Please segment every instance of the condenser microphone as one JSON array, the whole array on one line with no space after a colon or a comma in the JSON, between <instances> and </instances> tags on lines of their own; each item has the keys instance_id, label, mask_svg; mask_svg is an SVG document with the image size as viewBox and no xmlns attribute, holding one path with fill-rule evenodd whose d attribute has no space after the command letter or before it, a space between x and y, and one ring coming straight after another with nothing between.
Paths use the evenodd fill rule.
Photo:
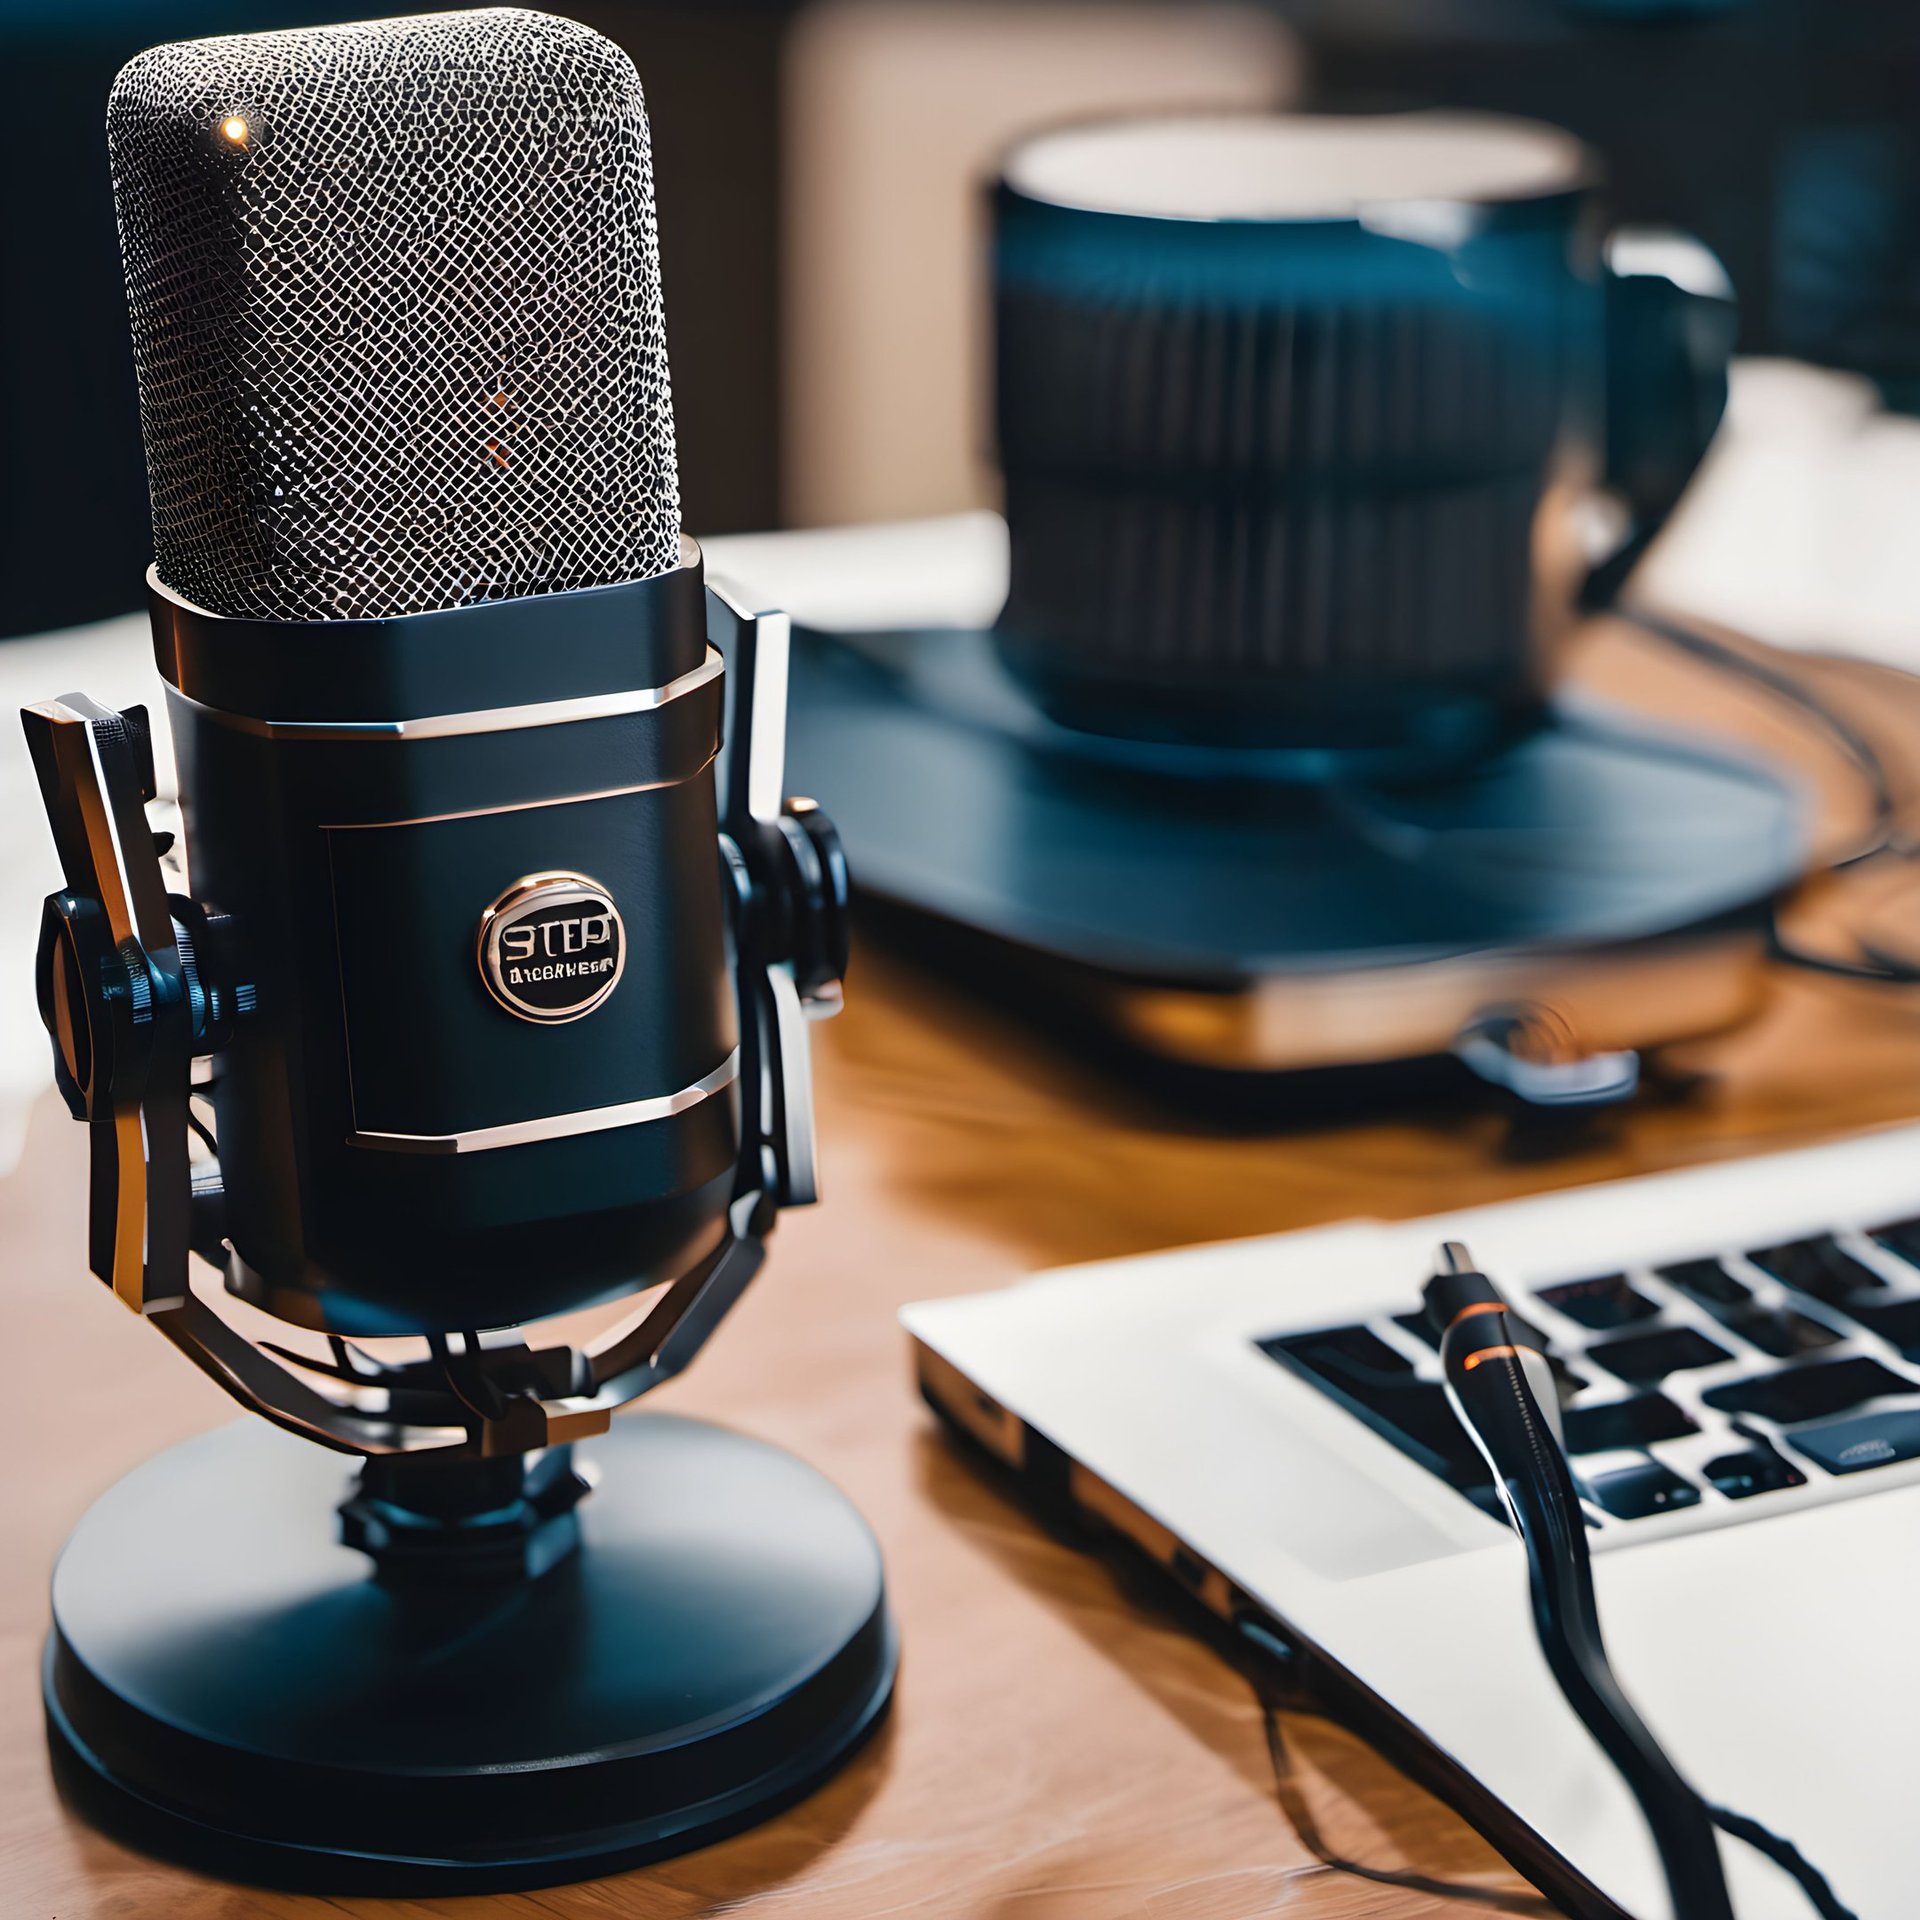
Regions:
<instances>
[{"instance_id":1,"label":"condenser microphone","mask_svg":"<svg viewBox=\"0 0 1920 1920\"><path fill-rule=\"evenodd\" d=\"M754 1273L777 1208L815 1197L805 1015L835 1010L845 961L846 867L825 814L782 793L787 623L706 590L698 548L682 537L647 115L630 58L576 23L504 8L182 43L143 53L118 78L107 116L153 510L152 627L178 761L187 890L170 893L142 808L155 789L145 716L66 696L24 716L66 874L45 915L39 985L62 1092L93 1133L91 1264L119 1295L269 1422L366 1461L327 1538L328 1470L246 1428L214 1452L151 1463L136 1528L110 1495L77 1533L57 1580L47 1704L57 1757L122 1810L162 1803L269 1862L368 1860L473 1885L556 1878L692 1843L825 1771L873 1721L891 1683L892 1645L872 1541L839 1494L780 1453L714 1429L608 1416L684 1366ZM422 1695L417 1664L429 1645L485 1699L501 1672L520 1676L450 1744L444 1699ZM160 1663L109 1602L129 1582L160 1598L175 1640ZM635 1296L590 1345L541 1340L530 1323ZM435 1592L526 1589L443 1643ZM600 1433L611 1470L583 1530L569 1442ZM328 1610L371 1566L401 1616ZM199 1631L226 1636L221 1681L177 1654ZM286 1339L262 1339L227 1298L291 1324ZM261 1598L260 1565L299 1618ZM194 1288L190 1251L225 1282Z\"/></svg>"}]
</instances>

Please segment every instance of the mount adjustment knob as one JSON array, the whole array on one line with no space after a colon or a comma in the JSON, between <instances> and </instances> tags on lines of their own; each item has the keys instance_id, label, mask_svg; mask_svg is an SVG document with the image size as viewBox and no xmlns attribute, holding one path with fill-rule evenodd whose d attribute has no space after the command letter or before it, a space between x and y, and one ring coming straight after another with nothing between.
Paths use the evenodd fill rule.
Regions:
<instances>
[{"instance_id":1,"label":"mount adjustment knob","mask_svg":"<svg viewBox=\"0 0 1920 1920\"><path fill-rule=\"evenodd\" d=\"M838 1011L850 952L850 883L847 859L836 827L813 799L789 798L778 823L784 852L783 876L788 904L788 946L801 999L816 1017Z\"/></svg>"}]
</instances>

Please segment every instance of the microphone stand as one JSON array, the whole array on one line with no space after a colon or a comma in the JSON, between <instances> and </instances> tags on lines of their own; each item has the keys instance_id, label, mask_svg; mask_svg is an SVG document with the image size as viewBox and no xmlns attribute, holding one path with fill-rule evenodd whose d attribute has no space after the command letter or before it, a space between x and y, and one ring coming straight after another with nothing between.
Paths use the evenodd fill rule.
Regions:
<instances>
[{"instance_id":1,"label":"microphone stand","mask_svg":"<svg viewBox=\"0 0 1920 1920\"><path fill-rule=\"evenodd\" d=\"M55 1775L78 1808L122 1838L227 1875L281 1885L381 1893L497 1891L585 1877L690 1848L764 1818L836 1769L874 1727L890 1698L897 1648L875 1541L838 1489L775 1447L684 1418L610 1419L686 1367L758 1272L778 1209L817 1198L808 1020L838 1011L847 956L848 866L826 814L783 793L789 621L706 588L707 638L727 670L718 817L740 1035L738 1160L719 1240L593 1341L534 1345L522 1327L445 1331L408 1359L329 1333L324 1356L246 1333L189 1280L190 1255L235 1278L217 1162L191 1160L192 1063L226 1047L255 1002L225 916L167 888L144 808L156 792L146 716L70 695L22 714L66 880L45 908L37 980L63 1098L91 1131L90 1266L237 1401L305 1448L250 1422L217 1430L146 1462L83 1519L56 1570L44 1689ZM331 1458L362 1462L344 1491ZM573 1456L588 1439L604 1478Z\"/></svg>"}]
</instances>

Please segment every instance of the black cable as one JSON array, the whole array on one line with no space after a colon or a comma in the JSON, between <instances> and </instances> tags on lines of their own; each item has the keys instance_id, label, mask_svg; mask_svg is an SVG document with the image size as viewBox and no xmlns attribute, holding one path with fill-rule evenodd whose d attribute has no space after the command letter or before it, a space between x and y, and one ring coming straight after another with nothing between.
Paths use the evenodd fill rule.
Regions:
<instances>
[{"instance_id":1,"label":"black cable","mask_svg":"<svg viewBox=\"0 0 1920 1920\"><path fill-rule=\"evenodd\" d=\"M1833 978L1879 985L1920 985L1920 968L1895 956L1871 947L1862 946L1872 964L1860 964L1798 947L1784 940L1776 924L1769 929L1769 956L1781 964Z\"/></svg>"},{"instance_id":2,"label":"black cable","mask_svg":"<svg viewBox=\"0 0 1920 1920\"><path fill-rule=\"evenodd\" d=\"M1464 1249L1450 1244L1427 1291L1427 1315L1438 1337L1449 1402L1490 1467L1526 1554L1538 1641L1563 1694L1635 1796L1654 1840L1679 1920L1734 1920L1714 1829L1753 1844L1795 1879L1822 1920L1856 1920L1794 1844L1745 1816L1710 1806L1681 1776L1617 1683L1601 1635L1584 1512L1551 1408L1558 1407L1546 1359L1515 1324L1497 1287L1474 1268Z\"/></svg>"},{"instance_id":3,"label":"black cable","mask_svg":"<svg viewBox=\"0 0 1920 1920\"><path fill-rule=\"evenodd\" d=\"M1674 1913L1688 1920L1733 1920L1733 1911L1707 1805L1681 1777L1616 1682L1602 1643L1581 1505L1561 1448L1546 1424L1524 1377L1515 1330L1504 1312L1496 1309L1474 1334L1475 1348L1449 1357L1449 1392L1461 1389L1467 1402L1462 1421L1486 1453L1526 1552L1534 1620L1539 1642L1561 1691L1632 1792L1652 1835L1670 1889Z\"/></svg>"},{"instance_id":4,"label":"black cable","mask_svg":"<svg viewBox=\"0 0 1920 1920\"><path fill-rule=\"evenodd\" d=\"M1909 856L1914 850L1898 836L1898 802L1887 764L1872 741L1846 717L1798 679L1741 648L1723 642L1681 620L1626 603L1614 602L1604 610L1684 653L1755 684L1791 706L1816 725L1853 765L1870 797L1873 823L1861 845L1827 864L1827 871L1843 871L1887 854Z\"/></svg>"},{"instance_id":5,"label":"black cable","mask_svg":"<svg viewBox=\"0 0 1920 1920\"><path fill-rule=\"evenodd\" d=\"M1445 1879L1411 1870L1372 1867L1349 1858L1327 1843L1304 1795L1296 1790L1294 1772L1279 1717L1285 1705L1301 1710L1297 1701L1281 1701L1264 1685L1257 1665L1249 1675L1260 1713L1278 1800L1300 1840L1324 1867L1377 1884L1415 1892L1440 1900L1470 1902L1482 1909L1524 1916L1532 1920L1550 1920L1557 1911L1541 1896ZM1261 1658L1261 1663L1282 1670L1291 1658L1291 1651L1251 1616L1240 1616L1233 1623L1239 1634Z\"/></svg>"},{"instance_id":6,"label":"black cable","mask_svg":"<svg viewBox=\"0 0 1920 1920\"><path fill-rule=\"evenodd\" d=\"M1884 857L1911 858L1918 849L1899 834L1898 803L1886 762L1871 740L1848 719L1799 680L1738 647L1722 642L1682 621L1615 600L1602 608L1688 655L1747 680L1789 704L1815 723L1851 762L1868 792L1873 815L1868 833L1857 848L1826 863L1826 873L1847 871ZM1769 956L1781 964L1838 979L1885 985L1920 985L1920 966L1864 944L1867 964L1824 955L1796 945L1785 938L1776 922L1769 926Z\"/></svg>"},{"instance_id":7,"label":"black cable","mask_svg":"<svg viewBox=\"0 0 1920 1920\"><path fill-rule=\"evenodd\" d=\"M1786 1837L1778 1835L1751 1818L1715 1805L1708 1810L1718 1828L1769 1858L1796 1880L1821 1920L1857 1920L1857 1916L1842 1903L1823 1874Z\"/></svg>"}]
</instances>

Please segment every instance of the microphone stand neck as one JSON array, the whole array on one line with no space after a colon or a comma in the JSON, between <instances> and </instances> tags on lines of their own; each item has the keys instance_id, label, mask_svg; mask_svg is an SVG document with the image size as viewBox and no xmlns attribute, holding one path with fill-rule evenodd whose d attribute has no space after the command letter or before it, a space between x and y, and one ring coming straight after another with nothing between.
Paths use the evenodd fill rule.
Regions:
<instances>
[{"instance_id":1,"label":"microphone stand neck","mask_svg":"<svg viewBox=\"0 0 1920 1920\"><path fill-rule=\"evenodd\" d=\"M424 1453L370 1457L363 1462L353 1492L338 1510L341 1542L373 1559L376 1578L385 1584L494 1585L538 1578L570 1555L579 1544L578 1505L592 1485L574 1465L570 1443L532 1454L477 1459Z\"/></svg>"}]
</instances>

